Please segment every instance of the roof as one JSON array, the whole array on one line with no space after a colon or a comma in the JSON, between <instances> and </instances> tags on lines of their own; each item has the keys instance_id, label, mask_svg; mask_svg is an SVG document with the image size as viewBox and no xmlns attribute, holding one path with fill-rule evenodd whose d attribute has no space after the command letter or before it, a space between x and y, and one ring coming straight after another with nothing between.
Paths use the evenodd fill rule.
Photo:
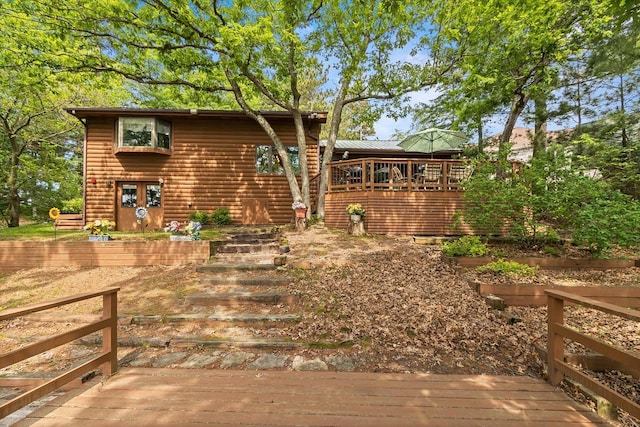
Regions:
<instances>
[{"instance_id":1,"label":"roof","mask_svg":"<svg viewBox=\"0 0 640 427\"><path fill-rule=\"evenodd\" d=\"M397 145L400 141L396 140L342 140L340 139L336 141L334 149L339 150L350 150L354 151L365 150L376 150L399 151L405 151ZM326 147L327 139L320 140L320 147Z\"/></svg>"},{"instance_id":2,"label":"roof","mask_svg":"<svg viewBox=\"0 0 640 427\"><path fill-rule=\"evenodd\" d=\"M105 117L126 115L133 116L189 117L191 116L225 118L249 118L244 111L230 110L183 109L162 109L140 108L116 107L92 108L94 107L66 107L65 111L79 118L96 117ZM315 120L325 124L327 117L327 112L303 112L301 116L305 119ZM259 112L265 117L270 118L278 118L287 119L292 117L291 113L287 111L263 111Z\"/></svg>"},{"instance_id":3,"label":"roof","mask_svg":"<svg viewBox=\"0 0 640 427\"><path fill-rule=\"evenodd\" d=\"M511 136L509 140L512 144L512 151L519 151L531 148L535 130L523 127L514 127ZM553 141L557 139L562 135L566 135L572 131L570 128L566 130L558 131L547 131L547 140ZM486 139L487 143L487 147L491 152L492 146L497 148L502 132L501 132Z\"/></svg>"}]
</instances>

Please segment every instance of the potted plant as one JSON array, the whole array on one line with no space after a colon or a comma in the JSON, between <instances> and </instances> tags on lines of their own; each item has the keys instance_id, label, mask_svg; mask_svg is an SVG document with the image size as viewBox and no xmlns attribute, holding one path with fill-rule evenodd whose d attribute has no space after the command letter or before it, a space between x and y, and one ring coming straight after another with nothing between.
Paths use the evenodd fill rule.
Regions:
<instances>
[{"instance_id":1,"label":"potted plant","mask_svg":"<svg viewBox=\"0 0 640 427\"><path fill-rule=\"evenodd\" d=\"M360 222L362 218L365 214L365 210L361 204L360 203L356 203L354 204L349 204L346 209L347 212L352 222Z\"/></svg>"},{"instance_id":2,"label":"potted plant","mask_svg":"<svg viewBox=\"0 0 640 427\"><path fill-rule=\"evenodd\" d=\"M295 212L296 214L296 218L305 218L307 209L306 205L302 202L301 201L297 201L292 204L292 208Z\"/></svg>"},{"instance_id":3,"label":"potted plant","mask_svg":"<svg viewBox=\"0 0 640 427\"><path fill-rule=\"evenodd\" d=\"M111 230L116 227L116 223L113 221L102 219L98 219L92 222L88 222L83 229L90 231L89 241L107 241L111 239L110 235L107 233Z\"/></svg>"},{"instance_id":4,"label":"potted plant","mask_svg":"<svg viewBox=\"0 0 640 427\"><path fill-rule=\"evenodd\" d=\"M200 231L202 227L201 223L192 221L186 224L184 228L182 228L182 224L178 221L172 221L166 224L164 231L171 233L170 238L171 241L183 241L200 240Z\"/></svg>"}]
</instances>

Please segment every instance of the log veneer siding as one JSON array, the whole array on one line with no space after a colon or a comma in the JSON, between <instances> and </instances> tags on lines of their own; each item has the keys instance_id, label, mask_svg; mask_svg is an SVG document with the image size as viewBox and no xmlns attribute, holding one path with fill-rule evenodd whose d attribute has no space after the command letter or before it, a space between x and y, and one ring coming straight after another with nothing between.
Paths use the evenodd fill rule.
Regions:
<instances>
[{"instance_id":1,"label":"log veneer siding","mask_svg":"<svg viewBox=\"0 0 640 427\"><path fill-rule=\"evenodd\" d=\"M417 192L395 191L351 191L345 192L326 193L325 225L332 228L348 229L349 218L345 208L351 203L361 203L366 211L364 221L367 233L385 235L457 235L472 232L464 228L460 229L451 229L453 214L463 206L462 192Z\"/></svg>"},{"instance_id":2,"label":"log veneer siding","mask_svg":"<svg viewBox=\"0 0 640 427\"><path fill-rule=\"evenodd\" d=\"M266 223L292 223L291 195L285 175L264 175L256 173L256 145L273 145L265 132L249 118L235 116L230 118L208 117L180 117L162 116L163 120L171 121L172 128L172 149L170 155L153 153L114 153L117 120L118 116L137 116L136 111L127 114L113 114L103 117L92 115L86 118L86 188L85 211L87 221L98 219L116 219L117 185L121 182L157 182L161 177L164 181L162 191L163 223L173 220L185 221L191 211L198 210L211 212L217 208L229 208L233 223L240 224L247 218ZM271 119L272 125L285 145L297 145L292 119ZM308 151L309 176L315 176L319 170L318 144L312 137L307 137ZM251 205L248 201L259 203L268 215L248 215L244 210ZM317 135L319 131L319 122L313 121L307 134Z\"/></svg>"}]
</instances>

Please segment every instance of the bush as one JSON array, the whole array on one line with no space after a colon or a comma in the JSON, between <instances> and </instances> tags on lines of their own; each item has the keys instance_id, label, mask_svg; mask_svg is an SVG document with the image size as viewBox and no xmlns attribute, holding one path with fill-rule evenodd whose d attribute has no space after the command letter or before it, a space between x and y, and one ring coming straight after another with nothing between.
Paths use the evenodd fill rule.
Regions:
<instances>
[{"instance_id":1,"label":"bush","mask_svg":"<svg viewBox=\"0 0 640 427\"><path fill-rule=\"evenodd\" d=\"M449 242L444 242L440 245L446 256L470 256L470 257L487 255L489 251L486 245L482 242L478 236L464 236L459 239Z\"/></svg>"},{"instance_id":2,"label":"bush","mask_svg":"<svg viewBox=\"0 0 640 427\"><path fill-rule=\"evenodd\" d=\"M231 225L232 221L230 214L230 208L216 208L210 216L210 220L217 225Z\"/></svg>"},{"instance_id":3,"label":"bush","mask_svg":"<svg viewBox=\"0 0 640 427\"><path fill-rule=\"evenodd\" d=\"M498 260L476 268L476 271L481 272L490 272L499 275L533 276L536 274L538 267L533 267L513 261L505 261L503 258Z\"/></svg>"},{"instance_id":4,"label":"bush","mask_svg":"<svg viewBox=\"0 0 640 427\"><path fill-rule=\"evenodd\" d=\"M587 246L597 257L608 253L610 249L616 245L627 248L640 245L640 202L618 191L612 191L607 195L603 195L603 197L592 201L583 207L576 215L576 227L573 232L574 243Z\"/></svg>"},{"instance_id":5,"label":"bush","mask_svg":"<svg viewBox=\"0 0 640 427\"><path fill-rule=\"evenodd\" d=\"M62 202L62 206L61 211L63 213L72 213L74 214L81 213L83 208L83 201L82 197L79 197L68 200Z\"/></svg>"},{"instance_id":6,"label":"bush","mask_svg":"<svg viewBox=\"0 0 640 427\"><path fill-rule=\"evenodd\" d=\"M193 222L197 222L203 225L211 223L210 222L210 218L208 214L206 212L202 211L193 211L191 212L190 212L188 217L189 221Z\"/></svg>"}]
</instances>

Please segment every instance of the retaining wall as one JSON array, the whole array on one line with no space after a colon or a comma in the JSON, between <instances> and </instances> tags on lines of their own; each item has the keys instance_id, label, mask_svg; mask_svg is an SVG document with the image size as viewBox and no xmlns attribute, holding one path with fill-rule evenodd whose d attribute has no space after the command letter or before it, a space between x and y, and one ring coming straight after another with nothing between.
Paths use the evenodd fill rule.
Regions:
<instances>
[{"instance_id":1,"label":"retaining wall","mask_svg":"<svg viewBox=\"0 0 640 427\"><path fill-rule=\"evenodd\" d=\"M133 266L177 265L206 262L210 257L210 246L208 241L177 242L165 241L119 241L97 242L55 242L27 241L2 241L0 245L0 273L10 272L28 268L77 266L84 267Z\"/></svg>"}]
</instances>

